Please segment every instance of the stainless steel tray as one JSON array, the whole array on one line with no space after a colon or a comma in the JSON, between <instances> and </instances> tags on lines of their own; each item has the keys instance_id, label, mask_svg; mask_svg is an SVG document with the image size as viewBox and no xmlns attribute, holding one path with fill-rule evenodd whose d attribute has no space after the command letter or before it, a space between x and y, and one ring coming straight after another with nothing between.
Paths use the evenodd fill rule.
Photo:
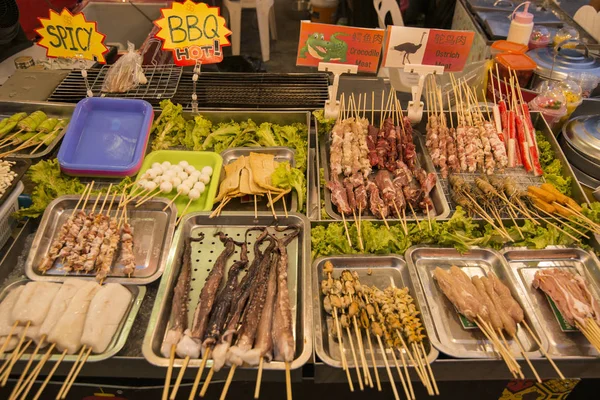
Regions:
<instances>
[{"instance_id":1,"label":"stainless steel tray","mask_svg":"<svg viewBox=\"0 0 600 400\"><path fill-rule=\"evenodd\" d=\"M589 203L587 198L559 144L555 136L542 116L539 112L531 112L532 121L536 130L542 132L544 136L549 142L556 158L560 160L563 166L563 174L567 177L572 177L571 192L571 197L579 203ZM496 173L495 176L511 176L522 188L532 184L539 184L544 181L542 177L536 177L532 174L527 172L522 168L511 168L506 170L505 174ZM442 185L446 201L448 201L452 215L455 210L456 205L450 197L447 179L442 179L438 172L438 181L442 181ZM426 127L427 119L424 114L422 121L415 127L415 131L426 132ZM480 174L461 173L461 177L468 181L471 181ZM428 149L424 146L422 146L426 159L431 159ZM423 144L425 136L421 134L419 140ZM456 122L456 113L452 112L452 119ZM482 219L478 216L474 216L474 219Z\"/></svg>"},{"instance_id":2,"label":"stainless steel tray","mask_svg":"<svg viewBox=\"0 0 600 400\"><path fill-rule=\"evenodd\" d=\"M439 219L443 219L448 217L450 213L450 207L444 195L439 176L436 183L430 194L435 210L435 211L429 214L431 218ZM328 139L329 133L322 134L319 142L320 160L320 166L324 171L324 177L325 181L330 181L329 146ZM418 163L426 172L436 172L428 153L426 157L422 144L418 138L416 131L413 137L416 148ZM324 190L325 208L328 215L332 218L338 220L342 220L341 215L335 210L331 200L331 192L327 189L319 189ZM381 220L366 212L362 217L363 220ZM413 222L415 219L412 212L406 212L406 219ZM417 218L427 218L427 215L422 212L417 212ZM388 221L397 221L400 219L388 217ZM321 187L322 183L319 175L318 186Z\"/></svg>"},{"instance_id":3,"label":"stainless steel tray","mask_svg":"<svg viewBox=\"0 0 600 400\"><path fill-rule=\"evenodd\" d=\"M288 218L280 217L276 222L270 213L260 212L257 219L247 213L233 212L223 214L219 217L210 219L208 213L192 213L185 216L177 230L174 243L169 254L169 260L163 276L143 343L143 354L147 361L154 365L165 367L169 366L169 359L163 357L160 351L161 344L169 325L172 295L179 273L181 256L183 251L185 239L204 233L205 237L203 241L192 245L192 252L199 254L192 258L192 274L191 291L188 316L191 323L199 294L215 260L223 249L222 243L212 235L220 231L241 240L247 228L268 226L276 223L279 226L301 226L300 235L288 245L289 258L288 279L294 325L296 348L295 358L291 364L292 369L300 368L312 357L312 343L310 339L312 323L310 285L310 225L306 216L296 213L290 213ZM264 369L277 370L285 369L285 363L273 361L264 365ZM248 246L250 263L253 257L252 245L258 232L250 232L248 236ZM189 360L189 365L199 368L202 359ZM174 365L181 366L183 359L176 359ZM236 256L228 261L227 268L232 265ZM212 360L207 360L207 366L212 367Z\"/></svg>"},{"instance_id":4,"label":"stainless steel tray","mask_svg":"<svg viewBox=\"0 0 600 400\"><path fill-rule=\"evenodd\" d=\"M91 353L88 359L89 362L95 362L105 360L115 355L123 348L125 344L146 293L146 288L142 286L128 285L123 285L132 293L132 300L126 313L126 317L122 320L114 336L108 346L105 352L99 354ZM26 278L12 283L2 289L0 293L0 302L14 289L29 282ZM34 350L35 346L31 345L23 355L22 360L29 360ZM48 361L56 361L60 358L61 353L55 350ZM77 359L78 354L64 356L64 361L73 362ZM34 358L34 360L41 360L44 354L46 349L42 349Z\"/></svg>"},{"instance_id":5,"label":"stainless steel tray","mask_svg":"<svg viewBox=\"0 0 600 400\"><path fill-rule=\"evenodd\" d=\"M313 272L312 281L314 334L315 350L316 354L324 363L333 367L342 368L341 357L338 344L331 335L334 322L332 317L323 310L323 297L320 290L320 282L326 278L323 272L323 266L326 261L330 261L334 267L333 276L337 278L342 270L356 271L359 275L361 284L385 289L390 286L401 287L407 287L410 293L415 299L417 307L421 313L422 319L430 319L429 312L426 304L416 298L414 281L410 278L406 263L402 257L394 255L386 256L346 256L325 257L314 260L312 268ZM424 342L427 353L427 360L430 364L438 357L439 353L429 342ZM376 344L375 339L372 338L375 359L378 367L383 367L383 355ZM345 348L346 358L349 366L355 366L349 352L349 348ZM373 367L372 363L369 348L365 345L368 366ZM348 343L347 335L344 336L345 343Z\"/></svg>"},{"instance_id":6,"label":"stainless steel tray","mask_svg":"<svg viewBox=\"0 0 600 400\"><path fill-rule=\"evenodd\" d=\"M115 282L123 284L143 285L157 280L162 274L166 264L175 228L176 210L173 205L165 211L161 211L168 203L169 199L155 198L146 202L138 208L128 207L128 218L134 229L134 251L137 267L134 275L128 277L122 273L122 265L116 264L105 282ZM88 279L95 279L95 274L86 274L73 272L66 274L59 269L60 265L58 260L55 266L44 274L40 273L37 268L44 256L48 252L53 240L57 235L62 225L70 215L80 198L74 195L60 197L51 202L44 213L32 245L25 267L25 271L28 278L38 281L62 281L71 277L76 277ZM96 198L91 196L87 203L86 209L90 211Z\"/></svg>"},{"instance_id":7,"label":"stainless steel tray","mask_svg":"<svg viewBox=\"0 0 600 400\"><path fill-rule=\"evenodd\" d=\"M541 326L541 330L546 334L549 344L549 352L553 358L594 357L598 357L600 353L588 342L581 332L563 332L558 324L545 295L540 289L533 288L532 283L535 273L539 270L545 268L561 268L582 276L589 284L590 289L596 297L600 299L600 265L597 257L591 253L577 248L532 250L524 249L506 249L502 253L508 264L511 278L520 288L521 301L530 303L535 314Z\"/></svg>"},{"instance_id":8,"label":"stainless steel tray","mask_svg":"<svg viewBox=\"0 0 600 400\"><path fill-rule=\"evenodd\" d=\"M45 112L49 117L58 118L70 118L75 108L75 104L69 104L45 102L30 102L20 101L16 102L0 101L0 119L7 117L19 112L24 112L31 113L38 110ZM32 150L31 148L12 154L11 157L15 158L36 159L45 157L53 151L66 133L67 126L59 134L54 141L47 146L42 146L35 154L29 154Z\"/></svg>"},{"instance_id":9,"label":"stainless steel tray","mask_svg":"<svg viewBox=\"0 0 600 400\"><path fill-rule=\"evenodd\" d=\"M251 152L274 155L275 161L280 162L289 162L292 167L295 167L295 151L287 147L241 147L228 149L221 152L221 156L223 159L223 165L222 172L220 176L220 183L225 179L224 166L233 162L242 156L249 156ZM230 211L241 211L254 212L254 199L244 198L234 198L227 204L226 209ZM284 197L288 212L294 212L298 211L297 195L295 191L293 191ZM256 198L260 210L270 209L267 200L266 196L261 196ZM284 208L282 203L279 201L274 204L274 210L284 212Z\"/></svg>"},{"instance_id":10,"label":"stainless steel tray","mask_svg":"<svg viewBox=\"0 0 600 400\"><path fill-rule=\"evenodd\" d=\"M450 248L422 247L416 246L407 250L405 256L414 280L418 277L423 291L416 291L420 302L426 302L431 312L432 318L425 321L433 345L442 352L457 358L496 358L493 348L489 341L479 329L465 330L461 325L458 314L452 304L442 292L433 278L433 270L437 267L446 269L454 265L458 266L469 276L484 276L491 272L495 273L511 290L513 297L519 301L529 325L540 339L545 350L548 346L547 341L540 328L529 303L522 300L521 289L508 277L507 268L501 255L494 250L474 248L464 254L460 254L456 249ZM536 342L525 329L519 326L517 334L529 358L540 358L541 354ZM512 354L517 358L522 358L518 347L513 340L507 338Z\"/></svg>"}]
</instances>

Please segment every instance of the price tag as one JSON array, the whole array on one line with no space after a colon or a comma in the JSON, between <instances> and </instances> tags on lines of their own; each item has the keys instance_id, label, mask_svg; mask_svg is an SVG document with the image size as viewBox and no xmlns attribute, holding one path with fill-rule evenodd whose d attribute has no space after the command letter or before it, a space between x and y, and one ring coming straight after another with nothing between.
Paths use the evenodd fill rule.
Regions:
<instances>
[{"instance_id":1,"label":"price tag","mask_svg":"<svg viewBox=\"0 0 600 400\"><path fill-rule=\"evenodd\" d=\"M445 72L453 72L462 71L470 52L475 33L471 31L460 31L414 28L395 26L388 26L383 67L402 68L406 64L418 64L443 66Z\"/></svg>"},{"instance_id":2,"label":"price tag","mask_svg":"<svg viewBox=\"0 0 600 400\"><path fill-rule=\"evenodd\" d=\"M163 40L163 49L172 51L175 64L180 66L217 63L222 61L223 55L222 47L231 45L227 37L232 34L225 24L225 19L219 14L219 7L210 7L204 3L196 3L188 0L183 3L172 2L172 8L162 9L162 17L154 22L160 29L156 36Z\"/></svg>"},{"instance_id":3,"label":"price tag","mask_svg":"<svg viewBox=\"0 0 600 400\"><path fill-rule=\"evenodd\" d=\"M101 63L105 63L104 53L108 51L107 47L103 44L105 36L97 31L96 22L87 21L82 13L73 15L65 7L60 14L52 10L50 10L48 19L44 18L38 18L43 27L35 30L42 37L37 44L47 49L47 57L58 57L83 59L97 61Z\"/></svg>"},{"instance_id":4,"label":"price tag","mask_svg":"<svg viewBox=\"0 0 600 400\"><path fill-rule=\"evenodd\" d=\"M378 65L382 50L384 31L380 29L371 29L314 23L302 20L296 66L317 66L321 62L358 65L358 72L369 72L373 73L377 71Z\"/></svg>"}]
</instances>

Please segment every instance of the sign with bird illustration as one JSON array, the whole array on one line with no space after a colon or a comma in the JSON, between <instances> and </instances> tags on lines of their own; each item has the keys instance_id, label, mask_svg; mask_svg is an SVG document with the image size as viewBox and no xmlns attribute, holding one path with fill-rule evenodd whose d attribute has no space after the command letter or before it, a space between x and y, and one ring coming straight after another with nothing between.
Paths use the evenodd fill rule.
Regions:
<instances>
[{"instance_id":1,"label":"sign with bird illustration","mask_svg":"<svg viewBox=\"0 0 600 400\"><path fill-rule=\"evenodd\" d=\"M470 52L475 32L467 31L457 31L433 29L413 28L398 26L388 26L383 65L389 68L401 68L408 64L436 65L443 66L445 71L453 72L462 71Z\"/></svg>"},{"instance_id":2,"label":"sign with bird illustration","mask_svg":"<svg viewBox=\"0 0 600 400\"><path fill-rule=\"evenodd\" d=\"M296 66L316 66L321 62L357 65L359 72L376 72L381 54L384 38L384 31L380 29L371 29L314 23L307 21L301 21L301 27Z\"/></svg>"}]
</instances>

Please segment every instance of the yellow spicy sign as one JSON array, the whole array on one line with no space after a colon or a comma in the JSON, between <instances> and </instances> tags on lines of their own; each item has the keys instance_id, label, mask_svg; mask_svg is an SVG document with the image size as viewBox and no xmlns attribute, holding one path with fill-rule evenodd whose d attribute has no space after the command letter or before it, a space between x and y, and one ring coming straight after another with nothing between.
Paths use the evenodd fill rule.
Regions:
<instances>
[{"instance_id":1,"label":"yellow spicy sign","mask_svg":"<svg viewBox=\"0 0 600 400\"><path fill-rule=\"evenodd\" d=\"M95 60L104 64L105 60L104 55L108 50L103 43L105 36L97 31L96 23L87 21L82 13L72 15L66 8L59 14L50 9L50 14L48 19L42 18L38 18L43 27L35 30L42 38L37 44L46 48L48 57L80 58L90 60Z\"/></svg>"},{"instance_id":2,"label":"yellow spicy sign","mask_svg":"<svg viewBox=\"0 0 600 400\"><path fill-rule=\"evenodd\" d=\"M154 22L160 29L156 36L163 40L163 50L172 50L175 64L180 65L194 65L197 61L205 64L221 62L223 58L222 47L231 45L227 37L232 33L226 26L224 18L220 16L218 7L210 7L204 3L196 3L188 0L183 3L172 2L172 8L161 10L162 18Z\"/></svg>"}]
</instances>

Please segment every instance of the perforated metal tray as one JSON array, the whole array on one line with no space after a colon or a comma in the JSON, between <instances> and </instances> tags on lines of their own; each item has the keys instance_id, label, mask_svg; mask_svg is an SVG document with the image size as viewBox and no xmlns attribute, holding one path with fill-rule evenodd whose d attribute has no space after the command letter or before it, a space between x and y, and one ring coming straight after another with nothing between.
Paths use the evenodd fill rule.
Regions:
<instances>
[{"instance_id":1,"label":"perforated metal tray","mask_svg":"<svg viewBox=\"0 0 600 400\"><path fill-rule=\"evenodd\" d=\"M132 299L123 319L120 324L115 333L105 352L99 354L91 353L88 359L89 362L95 362L105 360L115 355L124 347L146 292L146 288L142 286L128 285L123 285L132 293ZM30 280L24 279L12 283L2 289L0 293L0 303L13 290L20 286L27 284ZM25 361L29 360L35 348L32 343L20 359ZM57 361L62 354L55 349L48 361ZM69 362L73 362L77 359L78 354L64 356L64 361ZM47 349L42 349L34 358L34 360L41 360Z\"/></svg>"},{"instance_id":2,"label":"perforated metal tray","mask_svg":"<svg viewBox=\"0 0 600 400\"><path fill-rule=\"evenodd\" d=\"M127 208L129 223L133 226L134 234L134 251L136 262L136 271L131 277L127 277L122 271L122 266L118 262L114 265L106 281L127 284L143 285L154 281L161 276L165 267L175 228L176 212L174 205L162 211L170 200L162 198L155 198L143 203L138 209L133 206ZM75 277L87 279L95 279L95 274L89 274L73 272L66 273L60 269L60 260L57 261L54 267L43 274L37 268L48 251L54 239L59 233L61 227L66 221L79 200L81 196L70 195L60 197L51 202L45 211L34 239L25 267L25 271L28 278L38 281L62 281L71 277ZM86 205L86 210L91 211L96 197L90 197ZM113 206L112 215L116 212L116 206ZM120 200L116 198L115 205Z\"/></svg>"},{"instance_id":3,"label":"perforated metal tray","mask_svg":"<svg viewBox=\"0 0 600 400\"><path fill-rule=\"evenodd\" d=\"M203 232L205 236L201 242L192 243L192 270L188 317L191 324L199 295L207 276L224 247L215 234L220 231L237 240L243 240L247 228L271 226L297 226L301 228L300 234L287 247L289 256L288 277L288 286L290 295L295 343L295 357L291 364L292 369L299 368L309 360L312 354L312 342L310 338L312 323L312 316L310 312L310 271L309 267L310 253L309 246L310 234L309 223L306 217L297 213L290 213L288 218L280 216L276 222L270 213L260 212L257 219L247 213L223 213L220 217L210 219L208 213L194 213L185 216L178 228L165 273L161 280L159 289L143 344L143 355L151 364L165 367L169 366L169 359L160 354L160 348L169 325L173 290L177 282L185 240L190 237L197 238ZM248 256L251 263L254 255L253 245L259 231L251 231L248 235ZM263 369L280 370L286 369L283 362L273 361L264 365ZM226 267L227 271L239 256L239 248L227 262ZM193 367L199 367L202 359L192 359L188 364ZM184 360L176 359L174 365L179 367ZM212 360L207 360L207 367L212 367Z\"/></svg>"},{"instance_id":4,"label":"perforated metal tray","mask_svg":"<svg viewBox=\"0 0 600 400\"><path fill-rule=\"evenodd\" d=\"M276 162L288 162L293 167L295 167L295 151L287 147L242 147L228 149L221 152L221 156L223 159L223 171L220 176L221 183L225 178L225 173L224 166L229 164L235 161L242 156L249 156L251 152L265 154L273 154ZM241 211L254 212L254 199L247 196L240 198L235 198L228 202L225 209L231 211ZM298 210L297 195L295 191L284 196L288 212L295 212ZM268 200L266 196L257 196L257 208L261 210L270 209L268 205ZM284 209L282 202L278 201L273 205L276 211L283 213Z\"/></svg>"},{"instance_id":5,"label":"perforated metal tray","mask_svg":"<svg viewBox=\"0 0 600 400\"><path fill-rule=\"evenodd\" d=\"M520 288L519 293L523 301L529 302L549 342L549 352L553 358L599 357L600 353L589 343L581 332L563 332L560 327L545 295L540 289L533 288L532 282L536 272L545 268L559 268L582 276L586 281L590 289L598 300L600 296L600 265L597 257L591 253L577 248L531 250L525 249L506 249L502 253L507 262L511 278Z\"/></svg>"},{"instance_id":6,"label":"perforated metal tray","mask_svg":"<svg viewBox=\"0 0 600 400\"><path fill-rule=\"evenodd\" d=\"M318 357L326 364L338 368L342 367L338 341L334 341L331 332L335 332L333 318L323 310L323 297L320 291L320 282L327 277L323 273L323 266L326 261L330 261L334 267L333 277L338 278L342 270L348 270L358 272L361 285L374 286L382 290L390 286L402 288L407 286L410 295L414 298L423 319L430 319L429 311L425 303L418 301L415 295L415 286L413 281L410 277L406 262L399 256L336 256L320 258L313 262L312 292L313 296L313 310L315 350ZM426 339L424 343L427 354L427 362L432 363L438 356L439 352ZM374 337L372 338L375 359L378 367L383 367L383 356ZM349 366L354 366L353 359L350 352L348 337L345 333L343 339L345 355ZM368 365L373 367L365 335L363 339L365 343L365 350ZM356 342L356 337L352 338Z\"/></svg>"},{"instance_id":7,"label":"perforated metal tray","mask_svg":"<svg viewBox=\"0 0 600 400\"><path fill-rule=\"evenodd\" d=\"M437 267L447 269L454 265L460 267L468 276L484 276L491 272L495 273L498 278L509 287L513 296L520 304L524 311L526 321L540 339L545 350L548 346L546 338L542 331L529 303L522 300L521 291L508 276L508 272L504 260L500 254L493 250L473 248L469 252L462 254L452 248L423 247L418 246L408 249L405 255L411 274L419 279L423 291L416 291L420 302L426 302L431 312L431 319L424 319L428 331L433 345L442 352L457 358L496 358L493 348L489 341L479 329L464 329L461 324L459 316L451 302L445 296L433 278L433 270ZM541 358L540 348L525 328L519 326L517 330L517 336L520 340L529 358ZM507 338L509 348L516 359L522 358L518 347L514 340Z\"/></svg>"}]
</instances>

